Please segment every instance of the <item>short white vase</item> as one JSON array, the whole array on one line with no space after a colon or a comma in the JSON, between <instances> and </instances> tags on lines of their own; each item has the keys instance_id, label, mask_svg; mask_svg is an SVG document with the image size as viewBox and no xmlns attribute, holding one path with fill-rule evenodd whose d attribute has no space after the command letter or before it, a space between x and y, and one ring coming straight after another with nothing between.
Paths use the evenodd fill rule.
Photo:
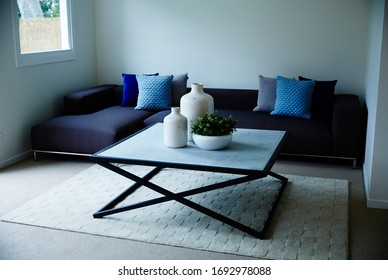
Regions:
<instances>
[{"instance_id":1,"label":"short white vase","mask_svg":"<svg viewBox=\"0 0 388 280\"><path fill-rule=\"evenodd\" d=\"M187 122L187 118L180 113L180 107L171 107L171 113L165 117L163 121L164 123L164 142L165 146L172 148L181 148L187 146L188 137L188 133L187 131L188 127Z\"/></svg>"},{"instance_id":2,"label":"short white vase","mask_svg":"<svg viewBox=\"0 0 388 280\"><path fill-rule=\"evenodd\" d=\"M207 150L218 150L226 148L228 146L232 139L232 134L225 135L221 136L208 136L196 134L193 134L193 140L194 142L199 148Z\"/></svg>"},{"instance_id":3,"label":"short white vase","mask_svg":"<svg viewBox=\"0 0 388 280\"><path fill-rule=\"evenodd\" d=\"M188 122L188 140L192 142L192 131L191 127L192 123L196 121L198 117L205 115L207 113L214 114L214 100L212 96L204 92L203 88L203 84L199 83L193 83L191 86L191 91L183 96L180 101L181 114L187 118Z\"/></svg>"}]
</instances>

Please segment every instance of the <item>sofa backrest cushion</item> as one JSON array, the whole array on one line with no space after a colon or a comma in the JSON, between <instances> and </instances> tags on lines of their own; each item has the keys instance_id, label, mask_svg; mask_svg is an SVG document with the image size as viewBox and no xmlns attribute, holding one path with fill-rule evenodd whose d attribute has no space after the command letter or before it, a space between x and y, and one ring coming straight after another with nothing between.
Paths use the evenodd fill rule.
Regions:
<instances>
[{"instance_id":1,"label":"sofa backrest cushion","mask_svg":"<svg viewBox=\"0 0 388 280\"><path fill-rule=\"evenodd\" d=\"M118 86L114 88L113 97L114 101L114 105L120 105L122 104L123 94L123 90L124 86L122 85L118 85ZM132 107L133 107L137 104L135 103Z\"/></svg>"},{"instance_id":2,"label":"sofa backrest cushion","mask_svg":"<svg viewBox=\"0 0 388 280\"><path fill-rule=\"evenodd\" d=\"M114 95L114 91L117 85L107 84L73 92L64 96L64 110L65 114L70 115L89 114L111 106L115 104Z\"/></svg>"},{"instance_id":3,"label":"sofa backrest cushion","mask_svg":"<svg viewBox=\"0 0 388 280\"><path fill-rule=\"evenodd\" d=\"M215 109L224 109L243 110L247 110L252 111L257 104L258 90L246 89L231 89L209 88L205 88L204 92L213 96Z\"/></svg>"}]
</instances>

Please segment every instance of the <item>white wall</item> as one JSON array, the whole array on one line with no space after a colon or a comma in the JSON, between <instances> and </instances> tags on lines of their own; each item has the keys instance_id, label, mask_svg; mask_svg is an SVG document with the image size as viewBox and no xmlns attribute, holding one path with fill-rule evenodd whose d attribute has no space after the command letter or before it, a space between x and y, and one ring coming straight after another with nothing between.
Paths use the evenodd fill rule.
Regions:
<instances>
[{"instance_id":1,"label":"white wall","mask_svg":"<svg viewBox=\"0 0 388 280\"><path fill-rule=\"evenodd\" d=\"M387 124L388 116L388 112L387 108L388 102L388 96L387 94L388 88L388 7L384 0L374 0L372 7L372 18L370 26L369 51L368 53L367 84L365 100L368 110L367 139L366 144L366 153L364 167L364 174L365 188L367 199L367 205L371 207L388 208L388 189L387 185L388 179L387 167L388 151L387 141L388 137L388 128Z\"/></svg>"},{"instance_id":2,"label":"white wall","mask_svg":"<svg viewBox=\"0 0 388 280\"><path fill-rule=\"evenodd\" d=\"M62 108L63 95L73 90L97 84L94 15L93 0L73 1L75 16L74 22L77 59L72 61L20 68L16 68L12 19L11 0L1 0L0 5L0 136L0 168L12 163L28 155L31 149L30 142L30 129L32 125L60 113Z\"/></svg>"},{"instance_id":3,"label":"white wall","mask_svg":"<svg viewBox=\"0 0 388 280\"><path fill-rule=\"evenodd\" d=\"M365 89L365 75L367 36L370 4L368 0L230 0L179 0L110 0L95 0L96 18L98 67L98 83L121 83L121 72L135 73L156 72L171 74L189 72L190 82L202 82L209 87L258 88L257 74L270 76L283 75L291 77L303 75L317 79L339 79L337 90L341 92L351 92L363 96Z\"/></svg>"}]
</instances>

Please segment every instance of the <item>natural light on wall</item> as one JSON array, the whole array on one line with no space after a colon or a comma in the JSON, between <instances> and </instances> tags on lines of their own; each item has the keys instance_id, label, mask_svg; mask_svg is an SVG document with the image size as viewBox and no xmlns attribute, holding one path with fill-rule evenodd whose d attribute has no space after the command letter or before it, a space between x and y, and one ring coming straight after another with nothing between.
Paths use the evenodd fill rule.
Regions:
<instances>
[{"instance_id":1,"label":"natural light on wall","mask_svg":"<svg viewBox=\"0 0 388 280\"><path fill-rule=\"evenodd\" d=\"M63 61L75 59L74 43L72 34L71 5L71 0L12 0L13 12L15 41L16 63L18 67Z\"/></svg>"}]
</instances>

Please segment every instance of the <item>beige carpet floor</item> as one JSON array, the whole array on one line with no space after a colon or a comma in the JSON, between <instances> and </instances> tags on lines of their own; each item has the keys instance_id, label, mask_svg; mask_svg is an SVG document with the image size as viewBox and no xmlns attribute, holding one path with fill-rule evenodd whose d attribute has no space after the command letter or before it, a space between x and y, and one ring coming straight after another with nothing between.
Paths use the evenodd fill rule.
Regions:
<instances>
[{"instance_id":1,"label":"beige carpet floor","mask_svg":"<svg viewBox=\"0 0 388 280\"><path fill-rule=\"evenodd\" d=\"M267 236L265 240L259 240L201 214L178 203L170 202L107 217L103 219L93 219L92 214L129 185L126 179L98 166L92 166L39 196L26 204L2 217L1 220L9 222L90 234L101 236L112 237L165 245L268 259L348 259L348 182L345 180L289 175L289 182L278 207ZM278 183L270 178L231 187L205 194L193 196L192 200L204 205L210 205L213 210L228 214L244 223L259 222L250 226L260 226L261 214L273 199L273 191ZM226 175L210 174L202 172L166 170L152 180L175 191L180 191L178 182L185 182L184 185L199 186L215 181L224 180ZM143 187L128 199L128 203L156 195ZM145 172L144 168L129 166L130 170L140 174Z\"/></svg>"}]
</instances>

